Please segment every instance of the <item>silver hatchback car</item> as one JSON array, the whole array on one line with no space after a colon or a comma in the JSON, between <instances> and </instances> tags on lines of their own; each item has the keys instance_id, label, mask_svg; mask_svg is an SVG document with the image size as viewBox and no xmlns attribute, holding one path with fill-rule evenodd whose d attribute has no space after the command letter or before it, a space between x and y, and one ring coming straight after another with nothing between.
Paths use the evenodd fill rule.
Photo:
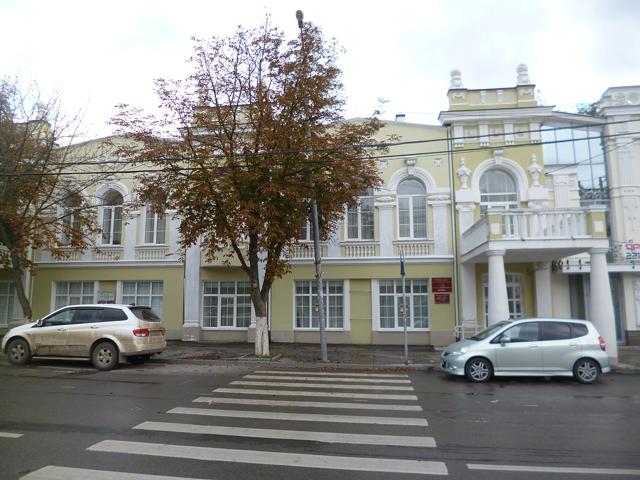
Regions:
<instances>
[{"instance_id":1,"label":"silver hatchback car","mask_svg":"<svg viewBox=\"0 0 640 480\"><path fill-rule=\"evenodd\" d=\"M57 310L37 322L22 325L9 330L2 340L2 349L12 364L19 365L29 362L32 356L63 357L79 357L90 358L95 368L108 371L117 365L121 356L131 363L138 364L144 363L153 354L162 352L166 347L165 331L160 318L149 307L129 305L97 304L95 305L71 305Z\"/></svg>"},{"instance_id":2,"label":"silver hatchback car","mask_svg":"<svg viewBox=\"0 0 640 480\"><path fill-rule=\"evenodd\" d=\"M441 367L444 372L454 375L465 376L472 382L486 382L493 376L572 376L581 383L594 383L600 373L607 373L611 370L605 342L591 322L571 319L544 319L533 318L513 321L503 321L490 326L474 336L449 345L441 354Z\"/></svg>"}]
</instances>

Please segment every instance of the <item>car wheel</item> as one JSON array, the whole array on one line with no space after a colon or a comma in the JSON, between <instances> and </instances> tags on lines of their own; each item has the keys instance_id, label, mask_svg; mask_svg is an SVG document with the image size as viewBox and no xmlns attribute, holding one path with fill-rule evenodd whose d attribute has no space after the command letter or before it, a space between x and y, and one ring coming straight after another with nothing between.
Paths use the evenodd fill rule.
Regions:
<instances>
[{"instance_id":1,"label":"car wheel","mask_svg":"<svg viewBox=\"0 0 640 480\"><path fill-rule=\"evenodd\" d=\"M477 357L469 360L465 366L465 375L467 379L473 382L486 382L493 376L493 368L490 361L484 358Z\"/></svg>"},{"instance_id":2,"label":"car wheel","mask_svg":"<svg viewBox=\"0 0 640 480\"><path fill-rule=\"evenodd\" d=\"M92 352L92 356L91 356L93 365L99 370L106 371L113 369L118 363L119 352L116 346L110 342L101 342L95 346Z\"/></svg>"},{"instance_id":3,"label":"car wheel","mask_svg":"<svg viewBox=\"0 0 640 480\"><path fill-rule=\"evenodd\" d=\"M599 365L594 360L590 359L579 359L575 364L573 370L574 377L578 382L586 384L594 383L597 379L599 374Z\"/></svg>"},{"instance_id":4,"label":"car wheel","mask_svg":"<svg viewBox=\"0 0 640 480\"><path fill-rule=\"evenodd\" d=\"M27 342L24 339L18 338L17 339L11 340L7 346L6 350L9 362L15 365L22 365L28 363L31 359L31 355L30 348Z\"/></svg>"},{"instance_id":5,"label":"car wheel","mask_svg":"<svg viewBox=\"0 0 640 480\"><path fill-rule=\"evenodd\" d=\"M139 365L143 364L148 360L150 359L151 355L133 355L135 356L130 356L126 357L126 361L134 365Z\"/></svg>"}]
</instances>

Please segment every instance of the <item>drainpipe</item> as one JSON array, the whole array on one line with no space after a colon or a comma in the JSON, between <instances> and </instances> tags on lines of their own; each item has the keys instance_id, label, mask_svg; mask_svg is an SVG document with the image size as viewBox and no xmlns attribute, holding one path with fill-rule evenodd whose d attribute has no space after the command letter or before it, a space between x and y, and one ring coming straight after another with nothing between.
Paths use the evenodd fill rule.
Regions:
<instances>
[{"instance_id":1,"label":"drainpipe","mask_svg":"<svg viewBox=\"0 0 640 480\"><path fill-rule=\"evenodd\" d=\"M458 245L457 225L456 204L453 161L453 151L451 131L450 125L447 129L447 144L449 175L449 184L451 199L451 215L452 243L453 265L453 288L454 310L454 319L455 327L460 326L459 311L459 296L458 273L459 266Z\"/></svg>"}]
</instances>

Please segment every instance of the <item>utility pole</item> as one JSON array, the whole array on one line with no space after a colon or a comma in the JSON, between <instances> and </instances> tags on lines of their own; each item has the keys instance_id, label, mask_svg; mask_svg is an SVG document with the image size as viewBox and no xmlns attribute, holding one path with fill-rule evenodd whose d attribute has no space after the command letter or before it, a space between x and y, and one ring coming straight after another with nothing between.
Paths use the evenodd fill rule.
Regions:
<instances>
[{"instance_id":1,"label":"utility pole","mask_svg":"<svg viewBox=\"0 0 640 480\"><path fill-rule=\"evenodd\" d=\"M403 251L401 249L400 256L400 269L402 284L402 288L403 296L401 312L403 319L404 346L405 365L409 365L408 352L408 345L407 322L407 311L408 309L406 295L405 270L404 263L405 263L405 259Z\"/></svg>"},{"instance_id":2,"label":"utility pole","mask_svg":"<svg viewBox=\"0 0 640 480\"><path fill-rule=\"evenodd\" d=\"M319 321L319 329L321 353L321 362L328 362L326 331L325 326L325 312L324 303L323 280L321 261L321 255L319 225L317 203L314 195L311 197L310 203L312 218L312 223L314 250L314 257L317 297L317 301ZM304 62L304 33L303 12L300 10L296 10L296 17L300 31L301 53L301 62ZM311 139L311 128L307 121L306 130L307 141L310 143ZM308 159L311 157L312 150L310 146L307 150Z\"/></svg>"}]
</instances>

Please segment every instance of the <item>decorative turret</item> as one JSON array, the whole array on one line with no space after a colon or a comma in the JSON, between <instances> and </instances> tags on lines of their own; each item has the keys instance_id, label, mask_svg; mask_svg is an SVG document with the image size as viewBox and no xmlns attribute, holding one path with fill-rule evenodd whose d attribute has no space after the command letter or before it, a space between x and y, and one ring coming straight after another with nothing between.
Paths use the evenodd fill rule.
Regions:
<instances>
[{"instance_id":1,"label":"decorative turret","mask_svg":"<svg viewBox=\"0 0 640 480\"><path fill-rule=\"evenodd\" d=\"M451 78L450 83L450 89L457 89L464 88L461 77L461 71L458 69L453 69L450 73Z\"/></svg>"},{"instance_id":2,"label":"decorative turret","mask_svg":"<svg viewBox=\"0 0 640 480\"><path fill-rule=\"evenodd\" d=\"M529 85L531 84L528 71L528 68L526 64L520 64L517 68L517 85Z\"/></svg>"}]
</instances>

